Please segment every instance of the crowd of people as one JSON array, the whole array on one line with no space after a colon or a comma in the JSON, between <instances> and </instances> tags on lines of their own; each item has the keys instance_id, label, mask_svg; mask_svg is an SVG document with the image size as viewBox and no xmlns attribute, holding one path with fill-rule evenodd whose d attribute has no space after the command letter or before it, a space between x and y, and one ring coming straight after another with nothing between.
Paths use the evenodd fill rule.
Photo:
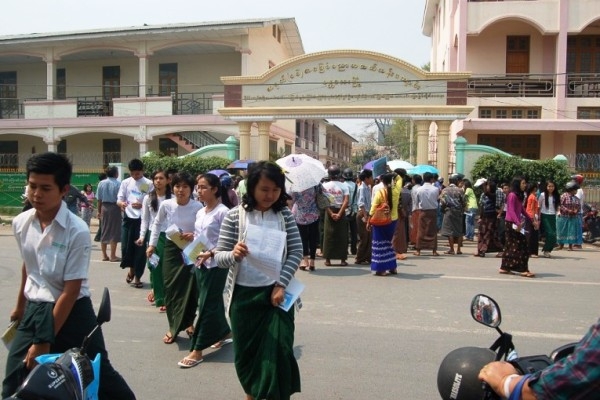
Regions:
<instances>
[{"instance_id":1,"label":"crowd of people","mask_svg":"<svg viewBox=\"0 0 600 400\"><path fill-rule=\"evenodd\" d=\"M182 368L191 368L203 362L203 350L233 343L237 375L247 399L288 398L300 389L300 374L293 352L295 310L301 307L300 299L287 311L279 307L285 300L285 289L294 278L296 270L315 271L315 258L322 255L326 267L339 259L339 266L347 266L350 254L357 265L369 265L374 276L396 275L400 262L411 255L424 256L424 250L438 257L438 235L448 238L446 256L462 255L464 240L473 241L478 231L476 256L482 257L495 250L502 259L499 273L534 277L528 266L529 257L537 257L540 237L544 238L543 256L550 257L552 251L568 245L569 251L581 244L582 178L576 175L559 196L555 182L531 183L520 177L499 186L493 179L480 179L474 185L458 173L450 176L447 183L433 173L409 176L402 168L374 177L372 170L363 170L356 177L353 170L331 165L322 182L299 193L285 193L285 172L276 163L261 161L250 167L245 180L208 173L194 177L184 171L155 170L146 178L143 162L135 158L128 163L129 177L120 182L117 167L109 167L99 183L95 194L88 183L80 193L54 174L42 175L36 161L60 164L62 169L71 168L68 161L44 154L28 163L29 197L34 211L17 220L15 233L24 234L32 220L46 218L40 226L42 232L55 219L65 219L63 209L75 213L67 204L72 198L82 202L82 226L88 226L95 200L98 205L99 231L96 239L101 244L102 260L117 263L126 271L125 282L135 288L144 288L143 275L149 270L150 290L146 298L166 315L166 332L161 341L168 345L176 342L181 331L190 337L190 353L177 363ZM58 305L53 314L65 323L90 313L88 303L71 302L63 309L62 295L72 296L71 279L56 283L56 291L21 290L14 319L47 311L25 309L25 303L40 300ZM10 354L3 392L8 393L17 382L17 358L49 349L33 342L34 336L21 338L22 346ZM281 253L269 262L261 257L247 233L256 229L271 237L283 236ZM52 210L44 210L36 202L40 177L55 181L57 199ZM89 298L87 287L88 251L83 270L73 275L81 298ZM108 363L103 370L124 393L123 398L135 398L118 373ZM315 197L322 192L331 200L328 207L319 208ZM24 284L36 275L35 269L24 265ZM121 246L120 258L116 253L118 242ZM482 190L478 201L474 189ZM99 343L97 352L107 352ZM101 389L111 392L105 383ZM24 262L31 262L24 252Z\"/></svg>"}]
</instances>

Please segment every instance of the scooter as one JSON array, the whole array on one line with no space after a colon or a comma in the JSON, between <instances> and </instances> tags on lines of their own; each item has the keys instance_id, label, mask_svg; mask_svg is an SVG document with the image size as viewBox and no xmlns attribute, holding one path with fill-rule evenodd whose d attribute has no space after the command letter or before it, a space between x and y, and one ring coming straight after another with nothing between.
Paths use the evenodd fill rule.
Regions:
<instances>
[{"instance_id":1,"label":"scooter","mask_svg":"<svg viewBox=\"0 0 600 400\"><path fill-rule=\"evenodd\" d=\"M593 243L597 240L600 240L600 218L598 218L598 210L594 204L585 203L583 207L583 238L584 242L589 243Z\"/></svg>"},{"instance_id":2,"label":"scooter","mask_svg":"<svg viewBox=\"0 0 600 400\"><path fill-rule=\"evenodd\" d=\"M512 340L512 335L499 329L501 318L500 308L495 300L485 294L477 294L471 302L471 314L474 320L484 325L495 329L500 335L490 348L470 347L464 347L451 351L444 359L439 368L437 378L438 391L442 399L447 400L501 399L498 395L485 384L478 379L478 375L481 368L490 362L504 360L509 362L522 374L529 374L541 370L572 353L577 343L572 343L559 347L548 356L542 355L519 357Z\"/></svg>"},{"instance_id":3,"label":"scooter","mask_svg":"<svg viewBox=\"0 0 600 400\"><path fill-rule=\"evenodd\" d=\"M86 352L86 348L91 338L103 323L111 321L111 308L109 290L105 287L97 316L97 324L94 328L84 339L80 348L73 348L61 354L50 354L42 355L36 358L38 364L28 375L15 394L7 399L36 400L97 400L100 376L100 353L91 361Z\"/></svg>"}]
</instances>

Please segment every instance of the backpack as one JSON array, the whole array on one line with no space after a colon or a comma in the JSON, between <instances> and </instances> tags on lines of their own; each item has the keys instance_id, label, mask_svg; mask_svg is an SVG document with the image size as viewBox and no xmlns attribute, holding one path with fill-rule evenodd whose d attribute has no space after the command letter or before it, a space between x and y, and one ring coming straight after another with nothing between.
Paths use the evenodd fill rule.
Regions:
<instances>
[{"instance_id":1,"label":"backpack","mask_svg":"<svg viewBox=\"0 0 600 400\"><path fill-rule=\"evenodd\" d=\"M323 191L323 187L322 184L319 184L315 186L315 201L317 205L317 208L321 211L325 210L329 207L330 207L332 203L330 198L328 194Z\"/></svg>"}]
</instances>

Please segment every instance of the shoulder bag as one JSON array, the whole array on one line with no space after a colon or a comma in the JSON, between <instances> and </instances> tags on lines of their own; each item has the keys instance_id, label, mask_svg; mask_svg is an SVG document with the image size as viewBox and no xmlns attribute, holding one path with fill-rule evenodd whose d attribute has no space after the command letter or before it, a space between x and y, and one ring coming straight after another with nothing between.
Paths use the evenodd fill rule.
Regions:
<instances>
[{"instance_id":1,"label":"shoulder bag","mask_svg":"<svg viewBox=\"0 0 600 400\"><path fill-rule=\"evenodd\" d=\"M385 189L381 191L385 200L376 208L374 213L369 220L369 224L375 226L382 226L390 224L392 222L391 219L390 210L389 206L387 202L387 190Z\"/></svg>"}]
</instances>

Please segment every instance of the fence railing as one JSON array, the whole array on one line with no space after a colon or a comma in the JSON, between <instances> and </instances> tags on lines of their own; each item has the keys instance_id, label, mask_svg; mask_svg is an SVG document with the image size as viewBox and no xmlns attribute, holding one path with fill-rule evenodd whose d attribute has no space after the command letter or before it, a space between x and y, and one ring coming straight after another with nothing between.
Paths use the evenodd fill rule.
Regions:
<instances>
[{"instance_id":1,"label":"fence railing","mask_svg":"<svg viewBox=\"0 0 600 400\"><path fill-rule=\"evenodd\" d=\"M467 97L551 97L555 95L554 85L555 83L555 76L542 74L509 74L501 76L472 76L468 81Z\"/></svg>"},{"instance_id":2,"label":"fence railing","mask_svg":"<svg viewBox=\"0 0 600 400\"><path fill-rule=\"evenodd\" d=\"M568 74L567 79L567 97L600 97L600 74L590 73L586 74Z\"/></svg>"}]
</instances>

